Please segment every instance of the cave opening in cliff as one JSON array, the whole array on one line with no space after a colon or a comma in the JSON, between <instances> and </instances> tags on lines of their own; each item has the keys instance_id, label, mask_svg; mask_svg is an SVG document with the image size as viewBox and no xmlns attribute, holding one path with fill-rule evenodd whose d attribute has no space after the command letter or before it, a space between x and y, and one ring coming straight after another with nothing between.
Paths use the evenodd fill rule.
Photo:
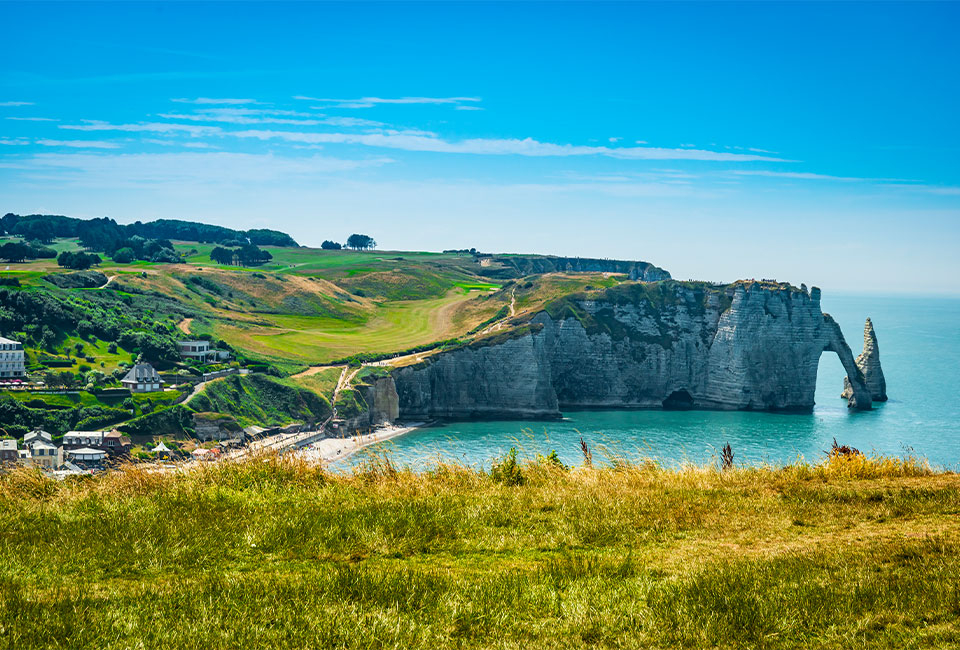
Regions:
<instances>
[{"instance_id":1,"label":"cave opening in cliff","mask_svg":"<svg viewBox=\"0 0 960 650\"><path fill-rule=\"evenodd\" d=\"M683 389L672 392L662 403L663 410L688 410L694 408L694 401L692 395L686 389Z\"/></svg>"}]
</instances>

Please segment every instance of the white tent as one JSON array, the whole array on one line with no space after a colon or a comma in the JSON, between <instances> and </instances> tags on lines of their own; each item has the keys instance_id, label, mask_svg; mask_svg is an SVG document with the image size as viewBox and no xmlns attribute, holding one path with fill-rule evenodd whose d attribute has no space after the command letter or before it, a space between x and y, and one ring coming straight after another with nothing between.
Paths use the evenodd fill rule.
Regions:
<instances>
[{"instance_id":1,"label":"white tent","mask_svg":"<svg viewBox=\"0 0 960 650\"><path fill-rule=\"evenodd\" d=\"M104 460L106 456L106 452L98 449L88 448L78 448L80 449L64 450L74 461L100 461Z\"/></svg>"},{"instance_id":2,"label":"white tent","mask_svg":"<svg viewBox=\"0 0 960 650\"><path fill-rule=\"evenodd\" d=\"M169 453L171 450L161 441L155 448L151 449L151 452L158 453Z\"/></svg>"}]
</instances>

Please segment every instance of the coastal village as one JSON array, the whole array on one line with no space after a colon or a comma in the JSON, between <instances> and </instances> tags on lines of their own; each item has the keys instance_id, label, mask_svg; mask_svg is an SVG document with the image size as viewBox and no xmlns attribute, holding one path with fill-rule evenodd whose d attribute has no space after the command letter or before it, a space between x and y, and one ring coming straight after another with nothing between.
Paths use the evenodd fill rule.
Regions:
<instances>
[{"instance_id":1,"label":"coastal village","mask_svg":"<svg viewBox=\"0 0 960 650\"><path fill-rule=\"evenodd\" d=\"M229 437L223 436L217 426L198 432L198 443L192 448L161 440L144 448L135 456L131 437L116 429L67 431L61 437L40 428L32 429L20 439L7 435L0 439L0 464L35 467L56 477L99 472L123 462L134 460L167 461L213 461L231 456L242 455L251 451L279 451L295 447L302 447L325 435L324 430L337 425L329 421L316 428L297 425L270 428L250 426L231 433ZM22 391L37 395L69 393L64 389L47 385L42 381L28 376L23 345L18 341L0 337L0 388L9 391ZM170 389L168 383L150 362L139 360L119 379L120 389L112 389L115 398L117 391L131 395L160 393ZM187 362L206 364L228 361L232 354L227 350L214 348L208 340L185 340L178 343L181 356ZM202 374L184 395L189 395L203 387L206 382L236 374L246 374L250 371L236 366Z\"/></svg>"}]
</instances>

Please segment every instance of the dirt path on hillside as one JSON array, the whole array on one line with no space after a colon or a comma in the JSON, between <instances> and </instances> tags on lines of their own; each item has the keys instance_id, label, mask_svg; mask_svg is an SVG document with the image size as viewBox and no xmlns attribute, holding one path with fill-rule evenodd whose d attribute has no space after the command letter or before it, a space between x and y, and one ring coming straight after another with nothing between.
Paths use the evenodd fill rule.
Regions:
<instances>
[{"instance_id":1,"label":"dirt path on hillside","mask_svg":"<svg viewBox=\"0 0 960 650\"><path fill-rule=\"evenodd\" d=\"M479 333L480 336L494 331L498 331L502 329L505 323L516 315L516 310L515 306L516 302L515 293L515 286L511 293L511 301L509 307L509 315L493 323Z\"/></svg>"},{"instance_id":2,"label":"dirt path on hillside","mask_svg":"<svg viewBox=\"0 0 960 650\"><path fill-rule=\"evenodd\" d=\"M346 366L340 365L322 365L318 366L312 366L301 372L290 376L290 379L294 379L313 375L325 370L333 368L346 368Z\"/></svg>"},{"instance_id":3,"label":"dirt path on hillside","mask_svg":"<svg viewBox=\"0 0 960 650\"><path fill-rule=\"evenodd\" d=\"M190 326L194 318L186 318L178 323L177 327L183 332L188 335L192 334L190 333Z\"/></svg>"}]
</instances>

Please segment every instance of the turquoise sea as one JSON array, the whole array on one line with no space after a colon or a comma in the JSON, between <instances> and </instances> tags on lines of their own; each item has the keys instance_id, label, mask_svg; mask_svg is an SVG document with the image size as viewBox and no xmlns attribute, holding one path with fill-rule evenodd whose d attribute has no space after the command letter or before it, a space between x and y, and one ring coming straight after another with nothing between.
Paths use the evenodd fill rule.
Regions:
<instances>
[{"instance_id":1,"label":"turquoise sea","mask_svg":"<svg viewBox=\"0 0 960 650\"><path fill-rule=\"evenodd\" d=\"M789 463L800 457L812 462L823 458L833 439L871 453L899 456L911 453L927 458L934 467L960 469L960 298L898 297L855 295L825 295L821 307L837 319L855 355L860 354L865 317L873 318L890 399L868 412L851 412L840 396L844 373L836 354L826 353L820 359L815 410L810 414L784 414L704 411L668 412L656 410L606 411L568 411L560 422L503 421L454 423L423 429L366 449L349 461L356 465L371 453L388 453L396 463L418 469L429 467L440 458L482 468L514 446L526 457L555 450L566 464L581 464L580 436L594 449L595 462L604 456L655 459L669 465L689 461L700 463L715 461L719 447L729 441L738 464Z\"/></svg>"}]
</instances>

